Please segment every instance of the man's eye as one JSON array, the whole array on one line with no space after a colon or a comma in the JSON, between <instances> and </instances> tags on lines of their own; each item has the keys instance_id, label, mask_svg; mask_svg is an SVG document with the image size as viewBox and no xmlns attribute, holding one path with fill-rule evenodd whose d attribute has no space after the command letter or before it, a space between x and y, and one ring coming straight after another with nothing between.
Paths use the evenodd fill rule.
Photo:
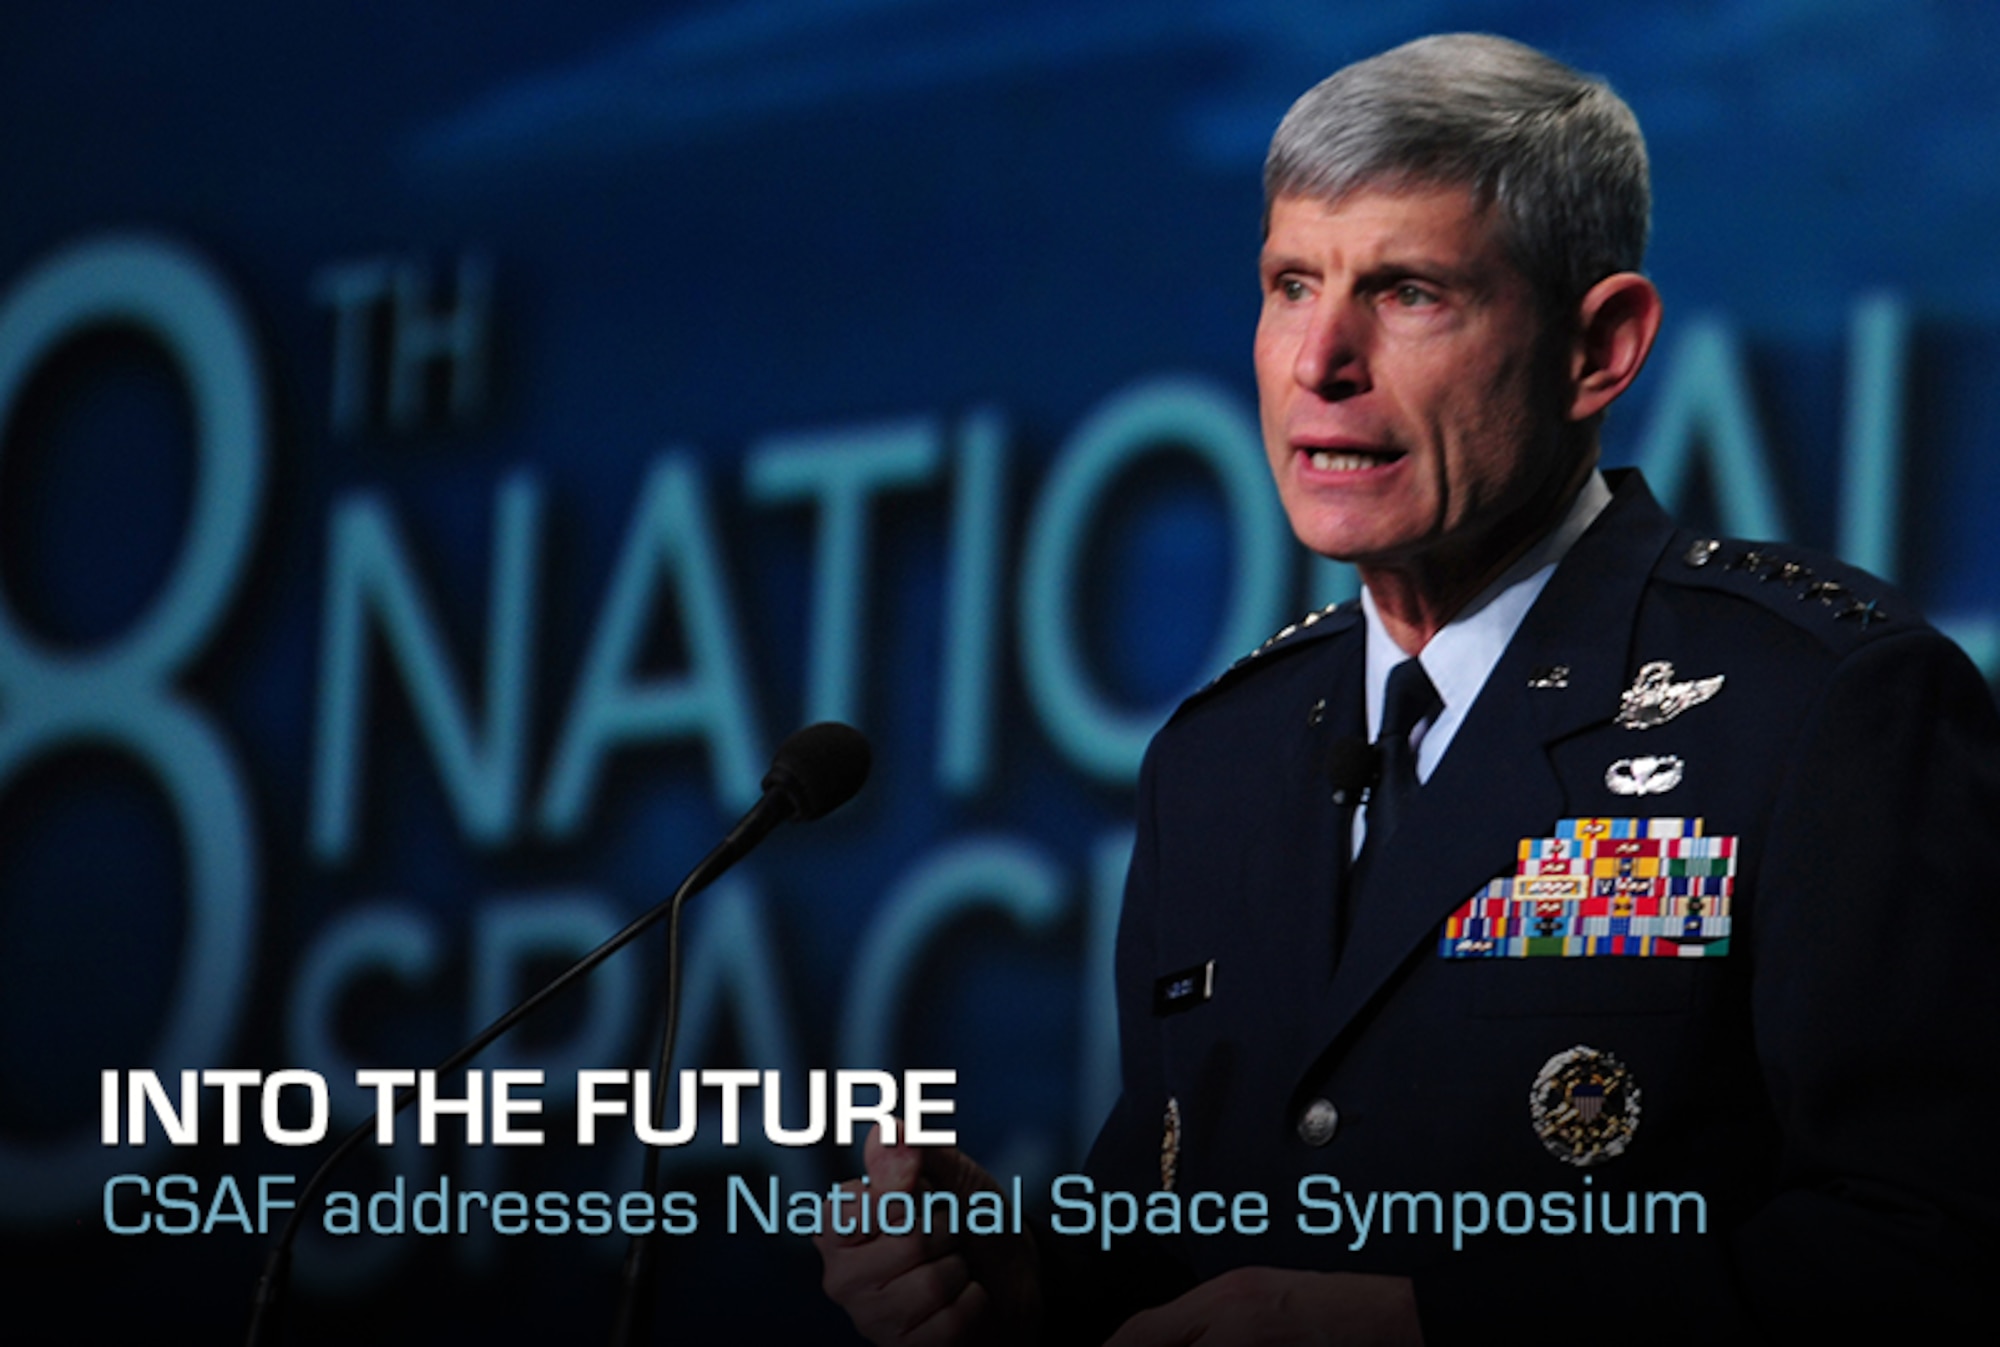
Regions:
<instances>
[{"instance_id":1,"label":"man's eye","mask_svg":"<svg viewBox=\"0 0 2000 1347\"><path fill-rule=\"evenodd\" d=\"M1423 286L1414 283L1406 282L1394 286L1391 292L1391 297L1396 305L1407 308L1425 306L1436 302L1436 296Z\"/></svg>"},{"instance_id":2,"label":"man's eye","mask_svg":"<svg viewBox=\"0 0 2000 1347\"><path fill-rule=\"evenodd\" d=\"M1306 298L1308 293L1306 285L1299 279L1292 277L1284 277L1279 280L1277 288L1282 298L1288 302L1298 302Z\"/></svg>"}]
</instances>

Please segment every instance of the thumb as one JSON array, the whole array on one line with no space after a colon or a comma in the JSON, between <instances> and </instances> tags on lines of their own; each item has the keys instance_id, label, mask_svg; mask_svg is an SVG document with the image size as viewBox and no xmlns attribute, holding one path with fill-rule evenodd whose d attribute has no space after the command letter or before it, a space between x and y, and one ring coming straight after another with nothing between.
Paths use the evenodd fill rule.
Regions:
<instances>
[{"instance_id":1,"label":"thumb","mask_svg":"<svg viewBox=\"0 0 2000 1347\"><path fill-rule=\"evenodd\" d=\"M883 1142L881 1126L877 1124L869 1133L864 1148L864 1164L871 1185L878 1191L912 1191L916 1189L923 1166L922 1158L915 1149L905 1144L888 1145Z\"/></svg>"},{"instance_id":2,"label":"thumb","mask_svg":"<svg viewBox=\"0 0 2000 1347\"><path fill-rule=\"evenodd\" d=\"M924 1175L932 1188L951 1192L961 1197L984 1191L1000 1191L1000 1184L985 1168L954 1146L924 1148L921 1160Z\"/></svg>"}]
</instances>

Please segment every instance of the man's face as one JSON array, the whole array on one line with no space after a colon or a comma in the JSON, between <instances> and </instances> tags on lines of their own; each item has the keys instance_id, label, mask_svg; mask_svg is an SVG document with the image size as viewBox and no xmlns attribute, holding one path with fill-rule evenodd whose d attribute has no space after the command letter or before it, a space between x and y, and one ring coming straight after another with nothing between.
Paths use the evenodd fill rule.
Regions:
<instances>
[{"instance_id":1,"label":"man's face","mask_svg":"<svg viewBox=\"0 0 2000 1347\"><path fill-rule=\"evenodd\" d=\"M1263 434L1275 482L1296 535L1318 553L1376 566L1440 565L1477 574L1526 540L1577 473L1576 452L1566 450L1565 348L1550 339L1529 284L1508 256L1490 219L1461 188L1359 189L1334 206L1295 196L1276 200L1260 262L1263 304L1254 347Z\"/></svg>"}]
</instances>

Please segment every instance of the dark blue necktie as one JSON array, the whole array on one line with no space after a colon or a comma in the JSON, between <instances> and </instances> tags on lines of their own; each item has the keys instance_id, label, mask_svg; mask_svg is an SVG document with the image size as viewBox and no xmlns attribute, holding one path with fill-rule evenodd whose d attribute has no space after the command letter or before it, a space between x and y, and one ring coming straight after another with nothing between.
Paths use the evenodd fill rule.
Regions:
<instances>
[{"instance_id":1,"label":"dark blue necktie","mask_svg":"<svg viewBox=\"0 0 2000 1347\"><path fill-rule=\"evenodd\" d=\"M1409 739L1414 729L1442 709L1442 701L1418 658L1407 658L1390 671L1386 684L1383 716L1377 744L1380 755L1381 776L1368 801L1364 853L1378 852L1394 831L1420 784L1416 772L1416 752Z\"/></svg>"}]
</instances>

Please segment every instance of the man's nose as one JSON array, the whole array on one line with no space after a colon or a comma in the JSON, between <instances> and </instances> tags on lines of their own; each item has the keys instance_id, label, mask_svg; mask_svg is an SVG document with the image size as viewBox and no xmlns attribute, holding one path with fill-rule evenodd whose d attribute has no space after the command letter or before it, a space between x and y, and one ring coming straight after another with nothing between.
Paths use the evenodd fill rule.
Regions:
<instances>
[{"instance_id":1,"label":"man's nose","mask_svg":"<svg viewBox=\"0 0 2000 1347\"><path fill-rule=\"evenodd\" d=\"M1367 390L1370 385L1366 355L1367 329L1365 310L1351 299L1324 294L1314 308L1297 353L1295 376L1299 384L1328 400L1341 400Z\"/></svg>"}]
</instances>

